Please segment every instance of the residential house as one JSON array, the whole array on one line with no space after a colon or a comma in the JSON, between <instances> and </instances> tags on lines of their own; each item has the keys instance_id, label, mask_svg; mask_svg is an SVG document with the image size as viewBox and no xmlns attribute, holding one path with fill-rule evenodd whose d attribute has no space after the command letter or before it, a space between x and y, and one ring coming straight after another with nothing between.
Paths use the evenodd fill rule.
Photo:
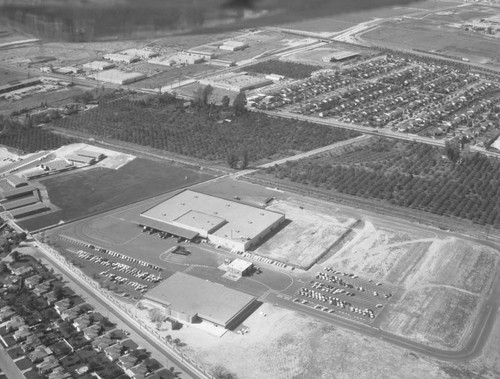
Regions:
<instances>
[{"instance_id":1,"label":"residential house","mask_svg":"<svg viewBox=\"0 0 500 379\"><path fill-rule=\"evenodd\" d=\"M36 347L35 348L32 352L28 354L28 358L35 364L40 362L50 355L52 355L52 350L44 345L40 345Z\"/></svg>"},{"instance_id":2,"label":"residential house","mask_svg":"<svg viewBox=\"0 0 500 379\"><path fill-rule=\"evenodd\" d=\"M60 315L65 311L72 307L72 304L70 300L71 299L65 298L64 299L57 301L54 304L54 308L59 315Z\"/></svg>"},{"instance_id":3,"label":"residential house","mask_svg":"<svg viewBox=\"0 0 500 379\"><path fill-rule=\"evenodd\" d=\"M9 320L15 313L10 306L5 306L0 309L0 323L2 323Z\"/></svg>"},{"instance_id":4,"label":"residential house","mask_svg":"<svg viewBox=\"0 0 500 379\"><path fill-rule=\"evenodd\" d=\"M82 330L84 331L83 332L84 336L87 340L94 342L99 335L99 334L101 330L101 326L99 325L92 325Z\"/></svg>"},{"instance_id":5,"label":"residential house","mask_svg":"<svg viewBox=\"0 0 500 379\"><path fill-rule=\"evenodd\" d=\"M41 296L45 294L50 291L51 287L51 281L45 281L35 286L34 290L33 288L33 294L34 292L37 296Z\"/></svg>"},{"instance_id":6,"label":"residential house","mask_svg":"<svg viewBox=\"0 0 500 379\"><path fill-rule=\"evenodd\" d=\"M72 376L62 367L57 367L46 377L49 379L63 379L72 378Z\"/></svg>"},{"instance_id":7,"label":"residential house","mask_svg":"<svg viewBox=\"0 0 500 379\"><path fill-rule=\"evenodd\" d=\"M77 331L81 331L86 328L90 326L92 323L91 318L89 314L85 314L73 320L73 325Z\"/></svg>"},{"instance_id":8,"label":"residential house","mask_svg":"<svg viewBox=\"0 0 500 379\"><path fill-rule=\"evenodd\" d=\"M61 313L61 319L66 321L71 322L75 319L82 313L81 307L82 306L78 305L77 306L70 308L66 310Z\"/></svg>"},{"instance_id":9,"label":"residential house","mask_svg":"<svg viewBox=\"0 0 500 379\"><path fill-rule=\"evenodd\" d=\"M145 363L141 361L141 363L133 367L126 370L125 369L125 373L133 379L144 379L148 373L149 371Z\"/></svg>"},{"instance_id":10,"label":"residential house","mask_svg":"<svg viewBox=\"0 0 500 379\"><path fill-rule=\"evenodd\" d=\"M23 344L21 344L21 348L24 354L28 353L32 351L37 347L41 345L40 339L35 335L31 334L33 335L28 336Z\"/></svg>"},{"instance_id":11,"label":"residential house","mask_svg":"<svg viewBox=\"0 0 500 379\"><path fill-rule=\"evenodd\" d=\"M104 349L114 344L116 340L111 339L109 336L105 335L95 339L92 343L93 347L98 351L104 351Z\"/></svg>"},{"instance_id":12,"label":"residential house","mask_svg":"<svg viewBox=\"0 0 500 379\"><path fill-rule=\"evenodd\" d=\"M25 326L21 326L18 330L14 332L13 337L16 342L20 342L25 340L28 336L32 335L32 333L27 325L23 325Z\"/></svg>"},{"instance_id":13,"label":"residential house","mask_svg":"<svg viewBox=\"0 0 500 379\"><path fill-rule=\"evenodd\" d=\"M25 286L29 288L30 289L32 289L42 281L42 277L40 275L36 274L25 279L24 282Z\"/></svg>"},{"instance_id":14,"label":"residential house","mask_svg":"<svg viewBox=\"0 0 500 379\"><path fill-rule=\"evenodd\" d=\"M8 332L12 332L17 330L21 327L25 325L26 325L24 320L21 316L17 315L14 315L11 319L3 324Z\"/></svg>"},{"instance_id":15,"label":"residential house","mask_svg":"<svg viewBox=\"0 0 500 379\"><path fill-rule=\"evenodd\" d=\"M52 355L45 357L42 362L37 365L38 372L42 375L46 375L53 371L55 369L60 366L58 359Z\"/></svg>"},{"instance_id":16,"label":"residential house","mask_svg":"<svg viewBox=\"0 0 500 379\"><path fill-rule=\"evenodd\" d=\"M132 355L128 354L118 358L118 364L124 371L135 366L136 366L137 362L138 362L138 358Z\"/></svg>"},{"instance_id":17,"label":"residential house","mask_svg":"<svg viewBox=\"0 0 500 379\"><path fill-rule=\"evenodd\" d=\"M138 348L138 345L134 341L130 339L127 339L120 342L120 343L122 347L125 352L129 352L134 350Z\"/></svg>"},{"instance_id":18,"label":"residential house","mask_svg":"<svg viewBox=\"0 0 500 379\"><path fill-rule=\"evenodd\" d=\"M21 267L11 268L11 272L15 275L17 276L24 277L32 273L34 270L32 266L19 266Z\"/></svg>"},{"instance_id":19,"label":"residential house","mask_svg":"<svg viewBox=\"0 0 500 379\"><path fill-rule=\"evenodd\" d=\"M76 369L75 368L75 373L80 376L88 372L88 366L85 365L80 367Z\"/></svg>"},{"instance_id":20,"label":"residential house","mask_svg":"<svg viewBox=\"0 0 500 379\"><path fill-rule=\"evenodd\" d=\"M58 300L58 296L57 296L55 291L52 291L45 293L43 296L45 299L48 305L51 306L55 304Z\"/></svg>"},{"instance_id":21,"label":"residential house","mask_svg":"<svg viewBox=\"0 0 500 379\"><path fill-rule=\"evenodd\" d=\"M116 344L110 346L104 349L104 352L109 360L113 362L117 360L122 354L122 350L123 348L121 344L120 343L116 343Z\"/></svg>"}]
</instances>

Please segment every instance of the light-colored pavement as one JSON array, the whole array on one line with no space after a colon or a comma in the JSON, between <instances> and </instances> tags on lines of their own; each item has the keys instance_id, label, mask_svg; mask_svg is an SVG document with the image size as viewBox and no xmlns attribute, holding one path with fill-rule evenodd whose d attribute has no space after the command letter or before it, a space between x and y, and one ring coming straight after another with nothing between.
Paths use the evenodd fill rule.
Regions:
<instances>
[{"instance_id":1,"label":"light-colored pavement","mask_svg":"<svg viewBox=\"0 0 500 379\"><path fill-rule=\"evenodd\" d=\"M24 377L21 371L7 353L4 348L3 344L0 344L0 372L3 371L4 375L9 379L23 379Z\"/></svg>"}]
</instances>

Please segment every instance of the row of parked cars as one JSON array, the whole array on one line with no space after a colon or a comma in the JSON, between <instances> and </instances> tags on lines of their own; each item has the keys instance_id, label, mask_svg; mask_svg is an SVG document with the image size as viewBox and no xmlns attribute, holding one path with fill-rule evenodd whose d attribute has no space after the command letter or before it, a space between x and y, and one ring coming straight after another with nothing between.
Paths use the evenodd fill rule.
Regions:
<instances>
[{"instance_id":1,"label":"row of parked cars","mask_svg":"<svg viewBox=\"0 0 500 379\"><path fill-rule=\"evenodd\" d=\"M118 262L112 262L105 258L100 257L87 252L82 250L81 249L78 253L79 258L87 260L91 262L97 263L106 267L110 269L122 272L136 277L143 280L156 283L160 280L159 276L150 273L146 271L143 271L137 268L133 268L126 264ZM136 283L140 286L142 284ZM144 287L147 288L147 286Z\"/></svg>"},{"instance_id":2,"label":"row of parked cars","mask_svg":"<svg viewBox=\"0 0 500 379\"><path fill-rule=\"evenodd\" d=\"M125 277L120 276L113 273L108 270L109 271L104 271L99 274L102 276L107 277L112 281L118 284L127 284L134 288L135 290L140 292L143 293L147 291L148 287L147 285L142 284L132 281L129 279Z\"/></svg>"},{"instance_id":3,"label":"row of parked cars","mask_svg":"<svg viewBox=\"0 0 500 379\"><path fill-rule=\"evenodd\" d=\"M108 255L124 260L135 263L140 265L157 271L161 271L162 269L158 266L152 264L141 260L136 258L131 257L108 249L96 246L90 244L86 246L89 248Z\"/></svg>"}]
</instances>

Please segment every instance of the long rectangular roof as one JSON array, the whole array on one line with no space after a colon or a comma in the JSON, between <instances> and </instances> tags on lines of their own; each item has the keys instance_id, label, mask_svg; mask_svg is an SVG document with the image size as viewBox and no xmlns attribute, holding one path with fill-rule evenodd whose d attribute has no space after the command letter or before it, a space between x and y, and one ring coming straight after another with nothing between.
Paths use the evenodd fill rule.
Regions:
<instances>
[{"instance_id":1,"label":"long rectangular roof","mask_svg":"<svg viewBox=\"0 0 500 379\"><path fill-rule=\"evenodd\" d=\"M203 319L214 322L220 325L227 325L234 317L255 300L253 296L228 288L220 284L201 279L181 272L177 272L170 277L148 292L145 297L158 303L171 306L173 310L191 315L197 315Z\"/></svg>"},{"instance_id":2,"label":"long rectangular roof","mask_svg":"<svg viewBox=\"0 0 500 379\"><path fill-rule=\"evenodd\" d=\"M38 202L40 197L36 196L29 196L31 197L22 198L18 200L9 201L2 204L3 208L8 211L28 205L34 204Z\"/></svg>"},{"instance_id":3,"label":"long rectangular roof","mask_svg":"<svg viewBox=\"0 0 500 379\"><path fill-rule=\"evenodd\" d=\"M10 211L13 217L17 218L22 217L29 214L43 211L47 209L46 205L40 202L35 204L26 206L19 208Z\"/></svg>"},{"instance_id":4,"label":"long rectangular roof","mask_svg":"<svg viewBox=\"0 0 500 379\"><path fill-rule=\"evenodd\" d=\"M226 221L225 223L218 223L219 228L212 232L213 235L228 239L234 239L245 240L252 239L273 224L284 218L283 214L220 198L196 192L189 190L185 190L150 209L143 213L142 216L162 223L182 225L181 221L186 222L186 228L195 225L200 226L201 214L205 214L207 219L212 215L219 220L222 219ZM194 224L187 223L187 218L182 216L190 213L191 218L199 216L199 220L191 220ZM208 222L205 230L209 231L215 224Z\"/></svg>"},{"instance_id":5,"label":"long rectangular roof","mask_svg":"<svg viewBox=\"0 0 500 379\"><path fill-rule=\"evenodd\" d=\"M11 190L4 191L2 194L4 198L8 198L13 196L17 196L25 194L31 193L36 190L37 190L37 187L30 185L22 187L18 188L15 188Z\"/></svg>"}]
</instances>

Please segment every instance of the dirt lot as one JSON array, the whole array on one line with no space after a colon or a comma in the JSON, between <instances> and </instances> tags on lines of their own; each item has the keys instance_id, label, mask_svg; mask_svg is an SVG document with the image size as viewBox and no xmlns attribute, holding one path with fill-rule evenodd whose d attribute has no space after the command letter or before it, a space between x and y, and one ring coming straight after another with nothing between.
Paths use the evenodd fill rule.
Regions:
<instances>
[{"instance_id":1,"label":"dirt lot","mask_svg":"<svg viewBox=\"0 0 500 379\"><path fill-rule=\"evenodd\" d=\"M184 327L177 331L168 332L174 338L178 338L187 345L182 349L190 356L202 363L204 367L211 368L220 365L241 379L252 378L275 378L279 379L296 378L334 378L339 379L362 378L419 378L450 378L433 362L396 348L379 340L365 337L306 317L300 314L265 303L243 323L249 329L249 333L244 335L228 332L221 337L217 337L193 327ZM266 313L264 317L260 312Z\"/></svg>"},{"instance_id":2,"label":"dirt lot","mask_svg":"<svg viewBox=\"0 0 500 379\"><path fill-rule=\"evenodd\" d=\"M360 276L395 285L401 290L402 295L392 303L382 315L381 328L396 334L424 343L443 348L457 348L465 337L485 295L490 288L498 262L498 258L492 249L470 242L453 238L426 237L413 235L408 232L399 232L378 228L369 222L365 222L365 227L346 246L325 263L338 269L356 273Z\"/></svg>"},{"instance_id":3,"label":"dirt lot","mask_svg":"<svg viewBox=\"0 0 500 379\"><path fill-rule=\"evenodd\" d=\"M429 286L407 291L401 301L388 307L389 313L381 324L381 328L422 343L447 349L453 349L459 347L465 333L471 325L479 304L480 298L476 295L460 291L456 289L439 286Z\"/></svg>"},{"instance_id":4,"label":"dirt lot","mask_svg":"<svg viewBox=\"0 0 500 379\"><path fill-rule=\"evenodd\" d=\"M300 203L291 201L279 201L267 208L285 214L287 219L292 222L280 231L256 250L258 254L302 267L308 267L327 249L331 246L357 221L356 219L319 213L312 209L301 209Z\"/></svg>"}]
</instances>

